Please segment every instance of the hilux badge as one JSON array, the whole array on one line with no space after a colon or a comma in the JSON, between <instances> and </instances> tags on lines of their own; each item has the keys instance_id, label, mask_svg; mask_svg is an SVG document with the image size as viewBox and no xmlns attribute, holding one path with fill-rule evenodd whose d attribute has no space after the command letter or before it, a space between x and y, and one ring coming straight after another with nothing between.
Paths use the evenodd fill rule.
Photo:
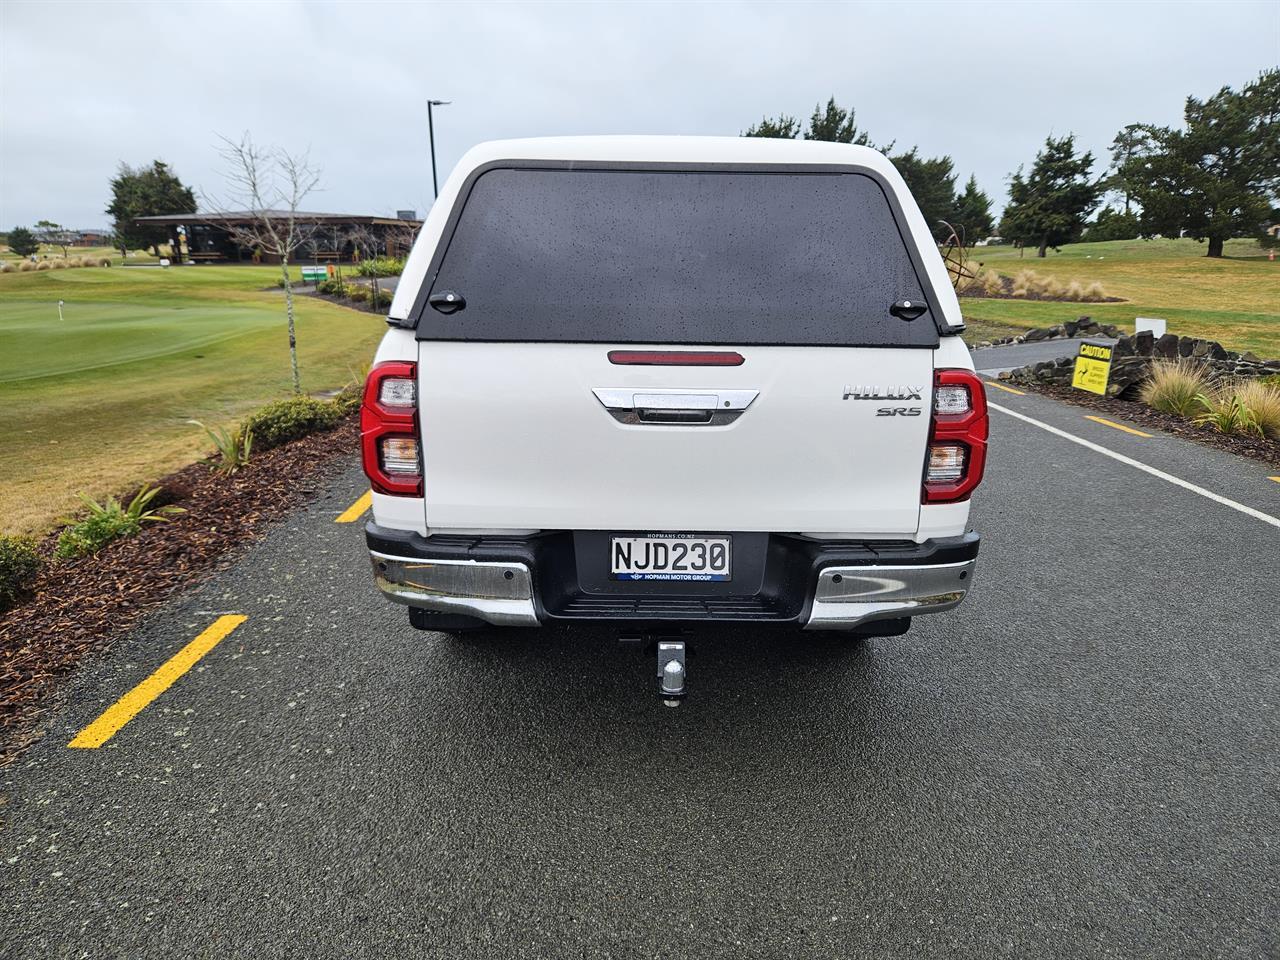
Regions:
<instances>
[{"instance_id":1,"label":"hilux badge","mask_svg":"<svg viewBox=\"0 0 1280 960\"><path fill-rule=\"evenodd\" d=\"M882 386L845 385L843 391L843 399L870 400L921 400L924 387L908 386Z\"/></svg>"}]
</instances>

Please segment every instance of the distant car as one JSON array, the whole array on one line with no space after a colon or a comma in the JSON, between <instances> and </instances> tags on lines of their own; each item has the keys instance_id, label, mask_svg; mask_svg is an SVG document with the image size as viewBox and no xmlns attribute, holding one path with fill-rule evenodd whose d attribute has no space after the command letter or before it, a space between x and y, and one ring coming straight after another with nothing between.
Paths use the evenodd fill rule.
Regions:
<instances>
[{"instance_id":1,"label":"distant car","mask_svg":"<svg viewBox=\"0 0 1280 960\"><path fill-rule=\"evenodd\" d=\"M883 636L905 633L912 617L954 608L972 586L980 537L967 529L969 498L982 479L987 438L987 402L964 342L959 306L933 238L902 178L883 155L865 147L818 142L733 138L549 138L481 144L466 154L440 193L407 262L366 387L362 412L363 460L374 494L367 539L377 584L390 599L407 605L413 627L445 631L586 621L655 634L711 623L773 624Z\"/></svg>"},{"instance_id":2,"label":"distant car","mask_svg":"<svg viewBox=\"0 0 1280 960\"><path fill-rule=\"evenodd\" d=\"M997 245L1003 245L1007 242L1003 238L996 236L991 236L975 241L974 246L977 247L981 247Z\"/></svg>"}]
</instances>

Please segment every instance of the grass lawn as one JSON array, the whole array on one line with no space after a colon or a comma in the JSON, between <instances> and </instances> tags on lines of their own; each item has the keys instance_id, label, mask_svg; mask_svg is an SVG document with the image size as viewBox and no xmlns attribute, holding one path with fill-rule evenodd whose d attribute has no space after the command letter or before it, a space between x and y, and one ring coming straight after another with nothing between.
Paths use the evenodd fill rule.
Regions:
<instances>
[{"instance_id":1,"label":"grass lawn","mask_svg":"<svg viewBox=\"0 0 1280 960\"><path fill-rule=\"evenodd\" d=\"M1130 329L1136 316L1168 319L1170 332L1218 340L1231 349L1250 350L1266 358L1280 357L1280 258L1272 263L1254 241L1236 240L1227 242L1225 259L1204 258L1205 245L1187 239L1118 241L1072 244L1039 260L1031 250L1023 259L1013 247L975 248L972 257L995 271L1010 276L1025 268L1066 281L1101 282L1108 295L1125 298L1126 302L1105 304L1060 303L973 298L961 299L966 321L1024 329L1046 326L1087 314L1102 323L1111 323Z\"/></svg>"},{"instance_id":2,"label":"grass lawn","mask_svg":"<svg viewBox=\"0 0 1280 960\"><path fill-rule=\"evenodd\" d=\"M226 426L262 403L290 394L290 378L283 294L271 287L280 274L275 267L203 266L175 268L88 268L0 275L0 454L0 529L8 533L40 533L78 506L77 491L99 497L160 476L212 449L203 432L188 419ZM378 316L305 297L297 299L299 358L304 390L312 392L336 388L360 375L386 326ZM58 320L57 300L64 300L63 321Z\"/></svg>"}]
</instances>

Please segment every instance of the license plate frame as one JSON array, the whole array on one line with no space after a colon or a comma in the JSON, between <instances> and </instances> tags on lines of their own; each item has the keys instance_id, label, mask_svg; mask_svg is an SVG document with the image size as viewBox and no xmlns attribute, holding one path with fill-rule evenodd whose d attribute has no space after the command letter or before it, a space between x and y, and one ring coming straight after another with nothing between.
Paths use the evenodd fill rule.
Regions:
<instances>
[{"instance_id":1,"label":"license plate frame","mask_svg":"<svg viewBox=\"0 0 1280 960\"><path fill-rule=\"evenodd\" d=\"M732 536L676 533L655 533L635 535L610 535L608 566L611 580L629 582L732 582Z\"/></svg>"}]
</instances>

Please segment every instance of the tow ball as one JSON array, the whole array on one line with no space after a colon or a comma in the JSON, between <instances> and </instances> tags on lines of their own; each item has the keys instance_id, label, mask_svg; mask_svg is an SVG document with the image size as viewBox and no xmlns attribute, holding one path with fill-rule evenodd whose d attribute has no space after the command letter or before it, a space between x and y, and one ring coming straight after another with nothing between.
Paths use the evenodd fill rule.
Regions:
<instances>
[{"instance_id":1,"label":"tow ball","mask_svg":"<svg viewBox=\"0 0 1280 960\"><path fill-rule=\"evenodd\" d=\"M657 672L659 693L667 707L678 707L686 695L687 670L686 665L686 643L682 640L663 640L657 642Z\"/></svg>"}]
</instances>

